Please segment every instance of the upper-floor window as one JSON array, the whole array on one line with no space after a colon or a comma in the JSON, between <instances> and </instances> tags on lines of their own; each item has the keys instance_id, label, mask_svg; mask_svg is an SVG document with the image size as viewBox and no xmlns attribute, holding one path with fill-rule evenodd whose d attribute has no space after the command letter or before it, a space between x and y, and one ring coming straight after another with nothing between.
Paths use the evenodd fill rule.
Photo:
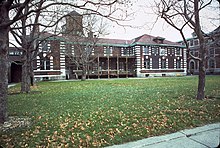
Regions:
<instances>
[{"instance_id":1,"label":"upper-floor window","mask_svg":"<svg viewBox=\"0 0 220 148\"><path fill-rule=\"evenodd\" d=\"M194 46L198 46L199 45L199 41L200 40L196 39L194 41Z\"/></svg>"},{"instance_id":2,"label":"upper-floor window","mask_svg":"<svg viewBox=\"0 0 220 148\"><path fill-rule=\"evenodd\" d=\"M193 39L189 41L189 46L193 46Z\"/></svg>"},{"instance_id":3,"label":"upper-floor window","mask_svg":"<svg viewBox=\"0 0 220 148\"><path fill-rule=\"evenodd\" d=\"M44 52L48 52L49 50L48 41L44 40L46 41L42 41L41 43L42 47L42 51Z\"/></svg>"},{"instance_id":4,"label":"upper-floor window","mask_svg":"<svg viewBox=\"0 0 220 148\"><path fill-rule=\"evenodd\" d=\"M215 54L215 49L214 48L210 48L209 50L209 54L210 56L214 56Z\"/></svg>"},{"instance_id":5,"label":"upper-floor window","mask_svg":"<svg viewBox=\"0 0 220 148\"><path fill-rule=\"evenodd\" d=\"M112 47L108 46L109 47L104 47L104 56L112 56Z\"/></svg>"},{"instance_id":6,"label":"upper-floor window","mask_svg":"<svg viewBox=\"0 0 220 148\"><path fill-rule=\"evenodd\" d=\"M181 56L182 55L181 50L181 48L176 48L176 52L175 55L177 56Z\"/></svg>"},{"instance_id":7,"label":"upper-floor window","mask_svg":"<svg viewBox=\"0 0 220 148\"><path fill-rule=\"evenodd\" d=\"M143 49L143 53L144 55L148 55L149 53L149 48L146 46L144 46Z\"/></svg>"},{"instance_id":8,"label":"upper-floor window","mask_svg":"<svg viewBox=\"0 0 220 148\"><path fill-rule=\"evenodd\" d=\"M158 49L156 48L152 48L152 55L154 55L158 54Z\"/></svg>"},{"instance_id":9,"label":"upper-floor window","mask_svg":"<svg viewBox=\"0 0 220 148\"><path fill-rule=\"evenodd\" d=\"M191 50L190 53L191 55L195 56L195 50Z\"/></svg>"},{"instance_id":10,"label":"upper-floor window","mask_svg":"<svg viewBox=\"0 0 220 148\"><path fill-rule=\"evenodd\" d=\"M134 51L133 48L121 48L121 55L124 56L130 56L134 55Z\"/></svg>"},{"instance_id":11,"label":"upper-floor window","mask_svg":"<svg viewBox=\"0 0 220 148\"><path fill-rule=\"evenodd\" d=\"M162 56L166 55L166 49L161 48L160 51L160 55Z\"/></svg>"}]
</instances>

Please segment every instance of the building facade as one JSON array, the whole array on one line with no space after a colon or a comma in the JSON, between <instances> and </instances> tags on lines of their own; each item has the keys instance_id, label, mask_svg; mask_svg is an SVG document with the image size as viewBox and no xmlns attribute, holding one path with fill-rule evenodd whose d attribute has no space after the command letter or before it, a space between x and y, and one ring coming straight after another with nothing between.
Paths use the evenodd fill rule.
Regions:
<instances>
[{"instance_id":1,"label":"building facade","mask_svg":"<svg viewBox=\"0 0 220 148\"><path fill-rule=\"evenodd\" d=\"M83 17L73 10L66 18L66 23L63 27L63 32L62 36L56 36L42 31L38 42L39 46L38 53L34 62L34 76L36 80L66 79L78 79L82 77L83 72L83 68L86 64L86 72L87 78L110 78L133 77L165 76L175 76L186 75L187 71L187 56L185 46L175 42L168 41L161 37L156 37L145 34L130 40L129 40L98 38L91 33L86 37L82 36L83 32L82 21ZM86 63L82 61L86 61Z\"/></svg>"},{"instance_id":2,"label":"building facade","mask_svg":"<svg viewBox=\"0 0 220 148\"><path fill-rule=\"evenodd\" d=\"M209 75L213 75L220 74L220 27L219 27L213 31L205 36L206 44L206 74ZM199 61L195 58L193 58L192 56L197 57L199 58L199 40L194 34L193 37L186 40L189 46L189 49L187 57L187 74L198 74L199 72ZM182 45L184 45L183 41L181 41ZM191 56L189 55L193 55Z\"/></svg>"},{"instance_id":3,"label":"building facade","mask_svg":"<svg viewBox=\"0 0 220 148\"><path fill-rule=\"evenodd\" d=\"M186 51L185 47L177 43L172 42L168 41L163 38L159 37L155 37L145 34L132 40L127 40L107 39L101 38L97 39L96 44L92 48L91 52L89 56L89 63L87 63L87 78L104 78L137 77L160 76L173 76L186 75L187 69L187 62ZM42 42L40 45L39 53L36 60L36 67L39 67L34 71L35 75L35 78L42 79L68 79L81 78L82 74L82 69L81 65L75 63L72 59L80 57L79 44L85 49L86 45L77 42L70 38L58 37L54 37L52 38L48 38L46 42ZM71 53L71 57L69 56Z\"/></svg>"}]
</instances>

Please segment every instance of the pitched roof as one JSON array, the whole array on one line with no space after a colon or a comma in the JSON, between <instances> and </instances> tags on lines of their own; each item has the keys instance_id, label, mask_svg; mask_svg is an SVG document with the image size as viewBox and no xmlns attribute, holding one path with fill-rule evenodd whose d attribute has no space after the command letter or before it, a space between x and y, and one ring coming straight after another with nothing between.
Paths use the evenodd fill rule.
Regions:
<instances>
[{"instance_id":1,"label":"pitched roof","mask_svg":"<svg viewBox=\"0 0 220 148\"><path fill-rule=\"evenodd\" d=\"M138 37L131 40L117 39L103 38L99 38L98 37L97 44L107 46L114 46L125 47L137 45L155 45L172 46L183 46L179 43L173 42L166 40L165 39L165 38L157 36L157 37L145 34L143 35ZM82 37L74 37L76 38L69 36L52 36L58 39L67 40L65 41L72 42L84 42L89 41L86 38ZM49 33L44 32L42 33L46 36L51 36L51 34ZM158 40L160 41L162 42L158 42Z\"/></svg>"},{"instance_id":2,"label":"pitched roof","mask_svg":"<svg viewBox=\"0 0 220 148\"><path fill-rule=\"evenodd\" d=\"M133 43L139 44L156 45L164 44L169 45L181 45L178 43L166 40L165 39L165 38L157 36L157 37L145 34L143 35L138 37L134 39L133 38ZM157 41L157 40L161 40L163 41L162 43L158 42Z\"/></svg>"},{"instance_id":3,"label":"pitched roof","mask_svg":"<svg viewBox=\"0 0 220 148\"><path fill-rule=\"evenodd\" d=\"M69 15L76 16L83 16L74 10L70 12Z\"/></svg>"}]
</instances>

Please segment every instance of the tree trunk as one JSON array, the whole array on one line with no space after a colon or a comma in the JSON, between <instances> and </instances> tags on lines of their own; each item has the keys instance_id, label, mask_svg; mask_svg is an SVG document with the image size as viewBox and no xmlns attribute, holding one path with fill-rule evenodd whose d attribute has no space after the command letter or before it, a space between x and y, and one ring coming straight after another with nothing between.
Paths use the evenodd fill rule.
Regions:
<instances>
[{"instance_id":1,"label":"tree trunk","mask_svg":"<svg viewBox=\"0 0 220 148\"><path fill-rule=\"evenodd\" d=\"M86 75L87 69L86 65L83 64L82 69L82 74L81 81L85 81L86 79Z\"/></svg>"},{"instance_id":2,"label":"tree trunk","mask_svg":"<svg viewBox=\"0 0 220 148\"><path fill-rule=\"evenodd\" d=\"M21 88L21 92L24 93L29 93L30 91L30 86L31 82L30 75L30 60L27 59L29 59L28 57L28 53L23 52L23 57L24 55L23 59L22 72L22 77Z\"/></svg>"},{"instance_id":3,"label":"tree trunk","mask_svg":"<svg viewBox=\"0 0 220 148\"><path fill-rule=\"evenodd\" d=\"M199 50L199 55L200 59L199 66L199 80L198 85L197 100L203 100L205 97L205 85L206 69L206 45L205 40L201 27L200 23L200 19L199 10L200 12L199 4L199 0L194 0L195 21L194 28L195 26L194 30L199 40L200 45Z\"/></svg>"},{"instance_id":4,"label":"tree trunk","mask_svg":"<svg viewBox=\"0 0 220 148\"><path fill-rule=\"evenodd\" d=\"M8 64L9 66L8 57L9 39L9 32L10 26L5 26L7 27L0 27L0 124L5 122L7 119L7 101L8 83ZM8 10L5 5L1 4L0 7L0 24L2 24L9 21Z\"/></svg>"},{"instance_id":5,"label":"tree trunk","mask_svg":"<svg viewBox=\"0 0 220 148\"><path fill-rule=\"evenodd\" d=\"M7 54L8 46L6 42L7 42L7 37L6 35L2 35L3 33L1 29L0 30L0 37L1 35L0 44L0 123L4 123L6 121L7 117L7 100L8 82L8 59Z\"/></svg>"},{"instance_id":6,"label":"tree trunk","mask_svg":"<svg viewBox=\"0 0 220 148\"><path fill-rule=\"evenodd\" d=\"M197 100L201 100L205 98L205 81L206 75L204 61L200 61L199 64L199 77L197 96Z\"/></svg>"},{"instance_id":7,"label":"tree trunk","mask_svg":"<svg viewBox=\"0 0 220 148\"><path fill-rule=\"evenodd\" d=\"M7 117L7 100L8 82L8 64L9 66L8 59L8 52L9 42L8 35L9 29L8 27L6 28L0 28L0 62L0 123L4 123L6 121Z\"/></svg>"},{"instance_id":8,"label":"tree trunk","mask_svg":"<svg viewBox=\"0 0 220 148\"><path fill-rule=\"evenodd\" d=\"M206 70L206 47L205 43L206 45L204 38L201 37L200 40L200 46L199 51L201 60L199 62L199 73L198 88L197 95L196 99L199 100L203 100L205 97L205 86Z\"/></svg>"}]
</instances>

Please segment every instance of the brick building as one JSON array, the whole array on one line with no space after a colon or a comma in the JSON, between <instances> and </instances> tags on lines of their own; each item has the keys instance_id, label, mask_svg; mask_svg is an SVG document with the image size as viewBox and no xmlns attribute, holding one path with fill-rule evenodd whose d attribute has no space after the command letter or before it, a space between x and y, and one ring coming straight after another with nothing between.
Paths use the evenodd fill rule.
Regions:
<instances>
[{"instance_id":1,"label":"brick building","mask_svg":"<svg viewBox=\"0 0 220 148\"><path fill-rule=\"evenodd\" d=\"M48 79L67 79L80 78L82 75L82 67L77 63L72 61L71 58L77 58L82 55L80 49L91 48L91 52L89 55L89 63L87 63L87 78L106 78L135 77L162 76L171 76L186 75L187 69L187 59L185 46L174 42L168 41L161 37L156 37L145 34L130 40L97 38L91 34L87 37L82 37L83 32L82 23L83 17L73 10L66 18L66 23L63 27L63 32L62 36L54 36L45 32L41 32L42 42L40 37L39 40L39 50L35 61L34 62L34 77L39 80ZM95 44L91 43L91 40L95 40ZM46 36L48 38L44 40Z\"/></svg>"},{"instance_id":2,"label":"brick building","mask_svg":"<svg viewBox=\"0 0 220 148\"><path fill-rule=\"evenodd\" d=\"M206 74L220 74L220 27L219 27L213 31L205 36L207 50L206 53L207 57L206 66ZM199 57L199 41L198 39L194 34L193 37L188 39L187 40L189 47L189 51L193 56L198 57ZM187 73L190 74L198 74L199 72L199 61L195 59L188 55L187 54L188 59L187 60ZM180 44L181 42L184 46L184 44L181 40Z\"/></svg>"},{"instance_id":3,"label":"brick building","mask_svg":"<svg viewBox=\"0 0 220 148\"><path fill-rule=\"evenodd\" d=\"M160 76L169 76L186 75L187 68L186 61L187 60L186 53L186 49L181 45L177 43L168 41L163 38L159 37L155 37L145 34L132 40L126 40L110 39L98 38L95 45L92 50L90 57L90 62L87 66L87 76L91 78L100 78L123 77L137 77ZM73 39L61 36L57 37L48 38L40 47L39 52L36 63L37 70L34 71L36 78L54 79L77 78L81 78L82 70L79 65L76 64L70 60L69 56L67 56L67 52L71 52L71 56L75 57L79 56L77 49L78 45L85 46L81 43L77 42ZM84 41L82 39L80 42Z\"/></svg>"}]
</instances>

